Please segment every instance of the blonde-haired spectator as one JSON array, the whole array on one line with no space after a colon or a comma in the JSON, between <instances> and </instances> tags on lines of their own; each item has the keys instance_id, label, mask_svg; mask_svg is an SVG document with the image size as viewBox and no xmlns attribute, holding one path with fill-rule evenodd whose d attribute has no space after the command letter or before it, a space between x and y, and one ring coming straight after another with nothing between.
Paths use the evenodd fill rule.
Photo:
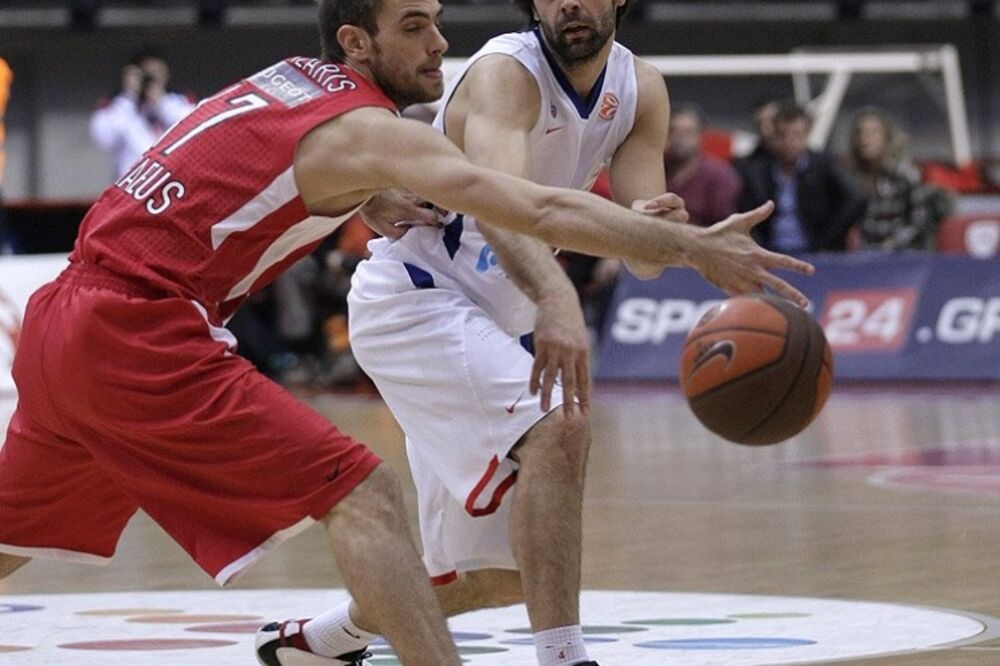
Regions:
<instances>
[{"instance_id":1,"label":"blonde-haired spectator","mask_svg":"<svg viewBox=\"0 0 1000 666\"><path fill-rule=\"evenodd\" d=\"M846 161L862 186L869 201L867 213L857 225L859 249L879 249L888 251L909 250L927 250L932 248L934 225L938 218L932 205L932 189L923 184L918 170L908 156L906 136L882 110L870 106L859 112L853 122L850 147Z\"/></svg>"}]
</instances>

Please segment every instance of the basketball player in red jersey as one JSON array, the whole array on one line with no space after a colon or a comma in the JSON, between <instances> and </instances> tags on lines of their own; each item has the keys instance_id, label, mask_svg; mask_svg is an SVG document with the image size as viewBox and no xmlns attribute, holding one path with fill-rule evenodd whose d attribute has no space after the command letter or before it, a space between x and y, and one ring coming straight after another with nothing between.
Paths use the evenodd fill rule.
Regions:
<instances>
[{"instance_id":1,"label":"basketball player in red jersey","mask_svg":"<svg viewBox=\"0 0 1000 666\"><path fill-rule=\"evenodd\" d=\"M808 264L762 250L749 237L749 230L770 213L769 205L707 229L690 228L616 206L592 195L544 187L471 165L449 141L428 126L399 118L396 111L410 103L433 100L442 94L441 57L447 46L438 29L440 5L436 0L321 1L324 60L298 56L278 63L212 96L174 127L95 203L83 223L68 269L29 301L13 372L20 398L0 454L0 578L37 556L100 563L111 557L124 524L141 507L222 585L276 545L317 520L324 523L346 584L372 624L363 628L384 634L406 666L457 666L460 661L408 532L397 477L368 450L340 432L233 353L235 342L222 326L243 300L301 257L380 189L400 186L447 207L568 249L666 265L688 265L733 294L759 290L763 283L792 296L799 294L768 269L812 270ZM280 663L285 645L299 657L298 635L274 644L267 663ZM362 654L342 654L327 663L360 663Z\"/></svg>"}]
</instances>

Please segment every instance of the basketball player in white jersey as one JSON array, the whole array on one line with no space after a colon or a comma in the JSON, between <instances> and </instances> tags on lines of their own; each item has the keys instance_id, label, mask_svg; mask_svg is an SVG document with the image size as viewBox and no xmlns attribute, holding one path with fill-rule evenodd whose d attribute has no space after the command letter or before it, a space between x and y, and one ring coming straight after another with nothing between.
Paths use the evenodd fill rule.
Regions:
<instances>
[{"instance_id":1,"label":"basketball player in white jersey","mask_svg":"<svg viewBox=\"0 0 1000 666\"><path fill-rule=\"evenodd\" d=\"M352 348L403 428L418 495L425 562L447 615L526 600L541 666L593 664L584 647L579 614L582 491L589 436L587 418L589 370L586 332L575 292L546 244L512 233L504 233L459 214L451 214L443 227L417 225L397 240L381 239L371 245L373 257L359 266L349 298ZM683 221L683 203L665 191L662 157L668 118L668 99L662 76L612 39L626 0L534 0L521 3L537 25L533 31L496 37L471 59L447 92L435 123L473 162L548 185L586 189L609 164L617 203ZM259 645L280 640L289 663L326 664L320 656L359 652L374 636L364 629L378 625L355 605L346 604L305 622L274 623L258 633ZM794 299L802 297L784 283L766 282ZM638 266L644 275L658 275L663 264ZM529 352L533 331L536 358Z\"/></svg>"}]
</instances>

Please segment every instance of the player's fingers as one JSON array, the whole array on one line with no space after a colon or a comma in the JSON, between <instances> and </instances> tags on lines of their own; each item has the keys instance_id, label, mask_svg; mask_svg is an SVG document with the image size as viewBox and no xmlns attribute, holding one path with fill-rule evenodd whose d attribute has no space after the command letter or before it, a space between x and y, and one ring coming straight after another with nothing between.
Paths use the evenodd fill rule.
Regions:
<instances>
[{"instance_id":1,"label":"player's fingers","mask_svg":"<svg viewBox=\"0 0 1000 666\"><path fill-rule=\"evenodd\" d=\"M808 299L804 294L784 280L774 275L768 273L761 279L765 284L777 293L797 304L799 307L804 308L808 305Z\"/></svg>"},{"instance_id":2,"label":"player's fingers","mask_svg":"<svg viewBox=\"0 0 1000 666\"><path fill-rule=\"evenodd\" d=\"M546 364L546 359L545 359L541 349L536 346L536 355L533 362L529 385L529 390L532 395L536 395L540 388L540 384L541 376Z\"/></svg>"},{"instance_id":3,"label":"player's fingers","mask_svg":"<svg viewBox=\"0 0 1000 666\"><path fill-rule=\"evenodd\" d=\"M541 407L542 411L547 413L551 408L551 395L554 384L559 372L559 366L557 360L553 358L546 365L541 380Z\"/></svg>"},{"instance_id":4,"label":"player's fingers","mask_svg":"<svg viewBox=\"0 0 1000 666\"><path fill-rule=\"evenodd\" d=\"M563 397L563 406L564 414L568 417L572 416L575 409L578 389L576 371L574 361L571 356L561 365Z\"/></svg>"},{"instance_id":5,"label":"player's fingers","mask_svg":"<svg viewBox=\"0 0 1000 666\"><path fill-rule=\"evenodd\" d=\"M774 203L769 200L764 204L750 211L737 214L737 223L747 231L753 228L768 218L772 213L774 209Z\"/></svg>"},{"instance_id":6,"label":"player's fingers","mask_svg":"<svg viewBox=\"0 0 1000 666\"><path fill-rule=\"evenodd\" d=\"M815 266L810 263L790 256L768 251L766 251L767 266L772 269L776 268L789 270L806 275L813 275L815 272Z\"/></svg>"},{"instance_id":7,"label":"player's fingers","mask_svg":"<svg viewBox=\"0 0 1000 666\"><path fill-rule=\"evenodd\" d=\"M644 206L644 210L651 212L658 211L668 211L674 209L685 207L685 201L678 195L674 193L666 193L647 201Z\"/></svg>"},{"instance_id":8,"label":"player's fingers","mask_svg":"<svg viewBox=\"0 0 1000 666\"><path fill-rule=\"evenodd\" d=\"M583 355L577 362L576 370L577 392L581 413L585 415L589 413L590 403L590 378L589 355Z\"/></svg>"},{"instance_id":9,"label":"player's fingers","mask_svg":"<svg viewBox=\"0 0 1000 666\"><path fill-rule=\"evenodd\" d=\"M435 210L421 207L419 208L415 208L412 212L412 217L420 224L426 226L440 226L441 224L438 213Z\"/></svg>"}]
</instances>

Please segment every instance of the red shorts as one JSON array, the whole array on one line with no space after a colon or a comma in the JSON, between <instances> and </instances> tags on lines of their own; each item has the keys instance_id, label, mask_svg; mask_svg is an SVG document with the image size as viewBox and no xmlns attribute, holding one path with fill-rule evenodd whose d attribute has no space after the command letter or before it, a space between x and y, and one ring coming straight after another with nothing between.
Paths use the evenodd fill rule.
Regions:
<instances>
[{"instance_id":1,"label":"red shorts","mask_svg":"<svg viewBox=\"0 0 1000 666\"><path fill-rule=\"evenodd\" d=\"M13 370L20 398L0 454L0 552L100 562L110 558L127 521L140 507L168 532L217 583L224 584L267 551L320 518L370 474L381 461L365 447L345 435L231 351L226 330L210 326L195 303L178 297L156 298L101 268L74 265L30 299Z\"/></svg>"}]
</instances>

